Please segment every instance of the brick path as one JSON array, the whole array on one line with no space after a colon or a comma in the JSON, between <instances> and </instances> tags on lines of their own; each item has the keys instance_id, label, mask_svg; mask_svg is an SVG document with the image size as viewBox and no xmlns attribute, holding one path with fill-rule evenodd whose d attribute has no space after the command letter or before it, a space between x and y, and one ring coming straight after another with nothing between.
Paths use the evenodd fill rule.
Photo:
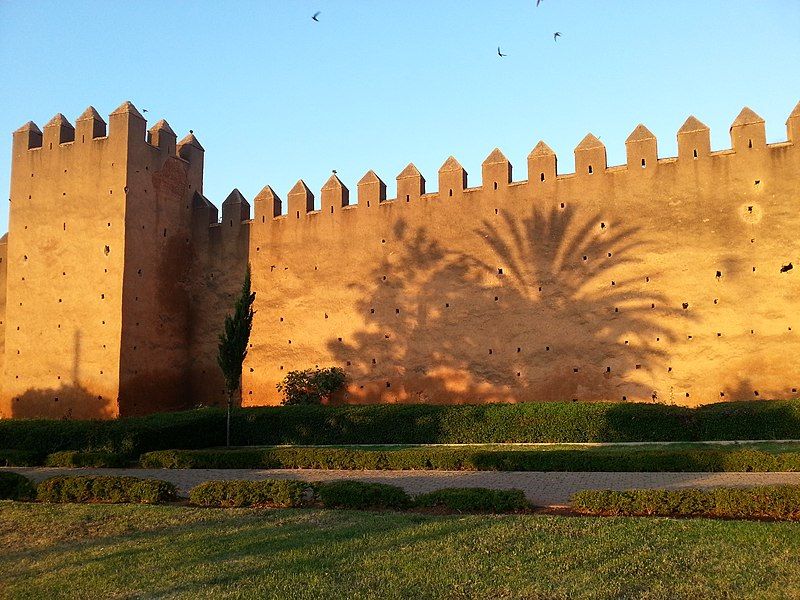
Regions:
<instances>
[{"instance_id":1,"label":"brick path","mask_svg":"<svg viewBox=\"0 0 800 600\"><path fill-rule=\"evenodd\" d=\"M78 468L69 469L32 467L28 468L0 468L0 471L12 471L24 474L37 482L54 475L125 475L166 480L174 483L184 496L190 488L204 481L211 480L286 478L309 481L354 480L394 484L402 487L412 494L420 493L446 487L484 487L498 489L518 488L524 491L529 500L540 506L558 506L568 504L571 493L585 489L608 489L621 490L639 488L673 489L687 487L709 488L714 487L743 487L759 485L788 484L800 485L800 473L644 473L622 472L523 472L471 471L361 471L298 469L105 469Z\"/></svg>"}]
</instances>

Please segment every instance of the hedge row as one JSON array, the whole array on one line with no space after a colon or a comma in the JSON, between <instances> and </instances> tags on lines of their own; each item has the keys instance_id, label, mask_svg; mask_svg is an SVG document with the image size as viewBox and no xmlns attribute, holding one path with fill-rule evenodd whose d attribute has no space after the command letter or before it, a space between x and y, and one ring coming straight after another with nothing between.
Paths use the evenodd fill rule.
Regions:
<instances>
[{"instance_id":1,"label":"hedge row","mask_svg":"<svg viewBox=\"0 0 800 600\"><path fill-rule=\"evenodd\" d=\"M400 487L386 484L355 481L339 481L320 483L310 483L292 480L267 479L260 481L239 480L206 482L197 486L190 491L190 501L199 506L229 507L265 506L278 507L300 507L312 505L328 508L361 510L378 509L402 510L415 507L444 509L459 512L489 512L496 513L515 512L532 508L521 490L494 490L482 488L454 488L435 491L412 498Z\"/></svg>"},{"instance_id":2,"label":"hedge row","mask_svg":"<svg viewBox=\"0 0 800 600\"><path fill-rule=\"evenodd\" d=\"M115 476L68 476L50 478L38 484L36 488L36 496L39 501L55 503L140 503L153 504L171 501L177 498L176 487L167 481Z\"/></svg>"},{"instance_id":3,"label":"hedge row","mask_svg":"<svg viewBox=\"0 0 800 600\"><path fill-rule=\"evenodd\" d=\"M36 489L32 482L27 478L19 474L10 472L0 472L0 499L21 500L33 500L36 496Z\"/></svg>"},{"instance_id":4,"label":"hedge row","mask_svg":"<svg viewBox=\"0 0 800 600\"><path fill-rule=\"evenodd\" d=\"M231 428L233 443L240 446L294 444L387 444L541 442L681 441L752 439L800 439L800 400L720 403L694 409L657 404L623 403L536 403L445 406L437 405L305 406L245 408L234 411ZM108 421L36 420L0 419L0 448L31 451L43 455L65 450L97 451L104 450L134 457L148 451L172 448L203 448L224 445L225 413L222 409L209 408L190 411Z\"/></svg>"},{"instance_id":5,"label":"hedge row","mask_svg":"<svg viewBox=\"0 0 800 600\"><path fill-rule=\"evenodd\" d=\"M751 488L720 488L708 490L687 489L681 490L632 490L628 491L592 490L578 492L571 497L571 506L580 513L596 515L645 516L669 516L678 517L705 516L739 518L768 518L788 520L800 520L800 486L764 486Z\"/></svg>"},{"instance_id":6,"label":"hedge row","mask_svg":"<svg viewBox=\"0 0 800 600\"><path fill-rule=\"evenodd\" d=\"M501 450L464 447L424 447L372 450L364 449L317 447L283 447L193 450L165 450L146 453L139 459L142 468L204 468L208 469L247 468L302 468L358 470L465 470L530 471L594 471L627 472L800 471L800 452L774 454L752 449L711 448L695 449L641 448L558 450Z\"/></svg>"}]
</instances>

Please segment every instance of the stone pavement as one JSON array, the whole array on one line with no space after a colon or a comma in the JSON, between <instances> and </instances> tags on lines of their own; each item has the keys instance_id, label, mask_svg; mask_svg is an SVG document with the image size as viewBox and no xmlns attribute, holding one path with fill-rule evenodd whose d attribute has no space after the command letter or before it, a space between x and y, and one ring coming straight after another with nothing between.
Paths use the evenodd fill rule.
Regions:
<instances>
[{"instance_id":1,"label":"stone pavement","mask_svg":"<svg viewBox=\"0 0 800 600\"><path fill-rule=\"evenodd\" d=\"M800 485L800 472L756 473L735 472L719 473L557 472L442 471L388 471L372 470L358 471L302 469L161 469L54 468L32 467L28 468L0 468L0 471L14 471L25 475L38 482L54 475L123 475L167 480L175 484L181 495L186 495L189 489L202 482L210 480L285 478L313 481L354 480L385 483L401 486L412 495L447 487L484 487L496 489L521 488L529 500L540 506L567 506L571 493L586 489L607 489L620 490L640 488L660 489L730 487L784 484Z\"/></svg>"}]
</instances>

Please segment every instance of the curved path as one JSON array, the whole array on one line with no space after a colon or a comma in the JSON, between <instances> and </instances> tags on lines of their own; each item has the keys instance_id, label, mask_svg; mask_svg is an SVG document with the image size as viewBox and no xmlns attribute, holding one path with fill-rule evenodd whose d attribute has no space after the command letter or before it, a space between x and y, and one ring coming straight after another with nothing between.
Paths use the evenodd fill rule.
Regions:
<instances>
[{"instance_id":1,"label":"curved path","mask_svg":"<svg viewBox=\"0 0 800 600\"><path fill-rule=\"evenodd\" d=\"M571 493L586 489L607 489L620 490L640 488L658 489L732 487L785 484L800 485L800 472L756 473L734 472L716 473L564 472L438 471L420 471L281 469L152 469L60 468L33 467L29 468L0 468L0 471L14 471L25 475L37 482L56 475L123 475L167 480L175 484L181 495L186 495L189 489L202 482L210 480L285 478L311 481L354 480L394 484L402 487L412 495L447 487L484 487L498 489L518 488L523 490L530 501L540 506L567 506Z\"/></svg>"}]
</instances>

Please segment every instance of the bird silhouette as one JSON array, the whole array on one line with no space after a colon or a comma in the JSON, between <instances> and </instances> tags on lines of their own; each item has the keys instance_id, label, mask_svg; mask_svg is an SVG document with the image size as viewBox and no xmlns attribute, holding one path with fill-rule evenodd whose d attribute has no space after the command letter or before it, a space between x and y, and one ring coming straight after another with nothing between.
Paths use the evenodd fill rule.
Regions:
<instances>
[{"instance_id":1,"label":"bird silhouette","mask_svg":"<svg viewBox=\"0 0 800 600\"><path fill-rule=\"evenodd\" d=\"M554 41L557 42L557 38L561 36L561 33L559 32L555 32L553 36L554 37Z\"/></svg>"},{"instance_id":2,"label":"bird silhouette","mask_svg":"<svg viewBox=\"0 0 800 600\"><path fill-rule=\"evenodd\" d=\"M333 169L332 172L334 175L337 174L337 170Z\"/></svg>"},{"instance_id":3,"label":"bird silhouette","mask_svg":"<svg viewBox=\"0 0 800 600\"><path fill-rule=\"evenodd\" d=\"M142 112L143 113L147 113L148 111L148 109L144 109L143 107Z\"/></svg>"},{"instance_id":4,"label":"bird silhouette","mask_svg":"<svg viewBox=\"0 0 800 600\"><path fill-rule=\"evenodd\" d=\"M536 0L536 7L538 7L542 1L543 0Z\"/></svg>"},{"instance_id":5,"label":"bird silhouette","mask_svg":"<svg viewBox=\"0 0 800 600\"><path fill-rule=\"evenodd\" d=\"M320 15L321 11L317 11L311 18L315 21L318 22L318 16Z\"/></svg>"},{"instance_id":6,"label":"bird silhouette","mask_svg":"<svg viewBox=\"0 0 800 600\"><path fill-rule=\"evenodd\" d=\"M504 57L508 55L502 53L500 48L498 45L497 52L500 57Z\"/></svg>"}]
</instances>

